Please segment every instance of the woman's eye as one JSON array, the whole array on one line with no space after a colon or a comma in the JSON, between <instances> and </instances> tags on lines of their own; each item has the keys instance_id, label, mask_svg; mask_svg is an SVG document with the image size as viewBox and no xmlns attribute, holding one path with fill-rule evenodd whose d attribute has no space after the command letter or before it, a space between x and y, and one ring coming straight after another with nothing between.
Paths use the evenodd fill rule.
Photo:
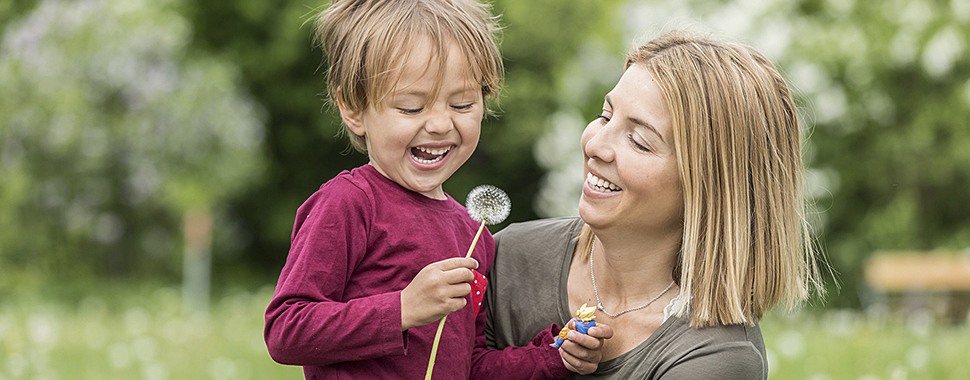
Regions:
<instances>
[{"instance_id":1,"label":"woman's eye","mask_svg":"<svg viewBox=\"0 0 970 380\"><path fill-rule=\"evenodd\" d=\"M597 115L596 118L600 120L604 123L608 122L610 120L611 116L612 115L608 112L604 110L602 113Z\"/></svg>"},{"instance_id":2,"label":"woman's eye","mask_svg":"<svg viewBox=\"0 0 970 380\"><path fill-rule=\"evenodd\" d=\"M474 103L467 103L469 104L453 105L452 108L459 111L465 111L469 110L473 107Z\"/></svg>"},{"instance_id":3,"label":"woman's eye","mask_svg":"<svg viewBox=\"0 0 970 380\"><path fill-rule=\"evenodd\" d=\"M634 148L644 152L649 152L650 148L640 143L634 138L632 134L628 134L628 138L631 143L634 147Z\"/></svg>"}]
</instances>

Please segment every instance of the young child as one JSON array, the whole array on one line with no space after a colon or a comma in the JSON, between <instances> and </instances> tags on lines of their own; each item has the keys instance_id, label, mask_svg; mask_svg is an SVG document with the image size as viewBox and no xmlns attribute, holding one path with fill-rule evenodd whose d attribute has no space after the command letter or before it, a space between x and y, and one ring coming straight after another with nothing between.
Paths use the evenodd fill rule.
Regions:
<instances>
[{"instance_id":1,"label":"young child","mask_svg":"<svg viewBox=\"0 0 970 380\"><path fill-rule=\"evenodd\" d=\"M328 61L327 81L330 101L336 104L353 146L368 155L370 163L341 173L321 186L297 211L289 253L265 316L264 337L271 357L279 363L303 366L306 378L421 378L425 373L438 320L449 315L440 341L434 373L444 377L467 378L471 371L471 359L477 334L484 329L485 311L473 315L472 307L465 307L474 269L487 274L494 255L494 239L483 233L470 260L463 258L479 227L462 206L443 191L442 184L470 157L478 144L487 98L496 96L504 71L494 36L498 28L487 7L473 0L336 0L318 16L315 33Z\"/></svg>"}]
</instances>

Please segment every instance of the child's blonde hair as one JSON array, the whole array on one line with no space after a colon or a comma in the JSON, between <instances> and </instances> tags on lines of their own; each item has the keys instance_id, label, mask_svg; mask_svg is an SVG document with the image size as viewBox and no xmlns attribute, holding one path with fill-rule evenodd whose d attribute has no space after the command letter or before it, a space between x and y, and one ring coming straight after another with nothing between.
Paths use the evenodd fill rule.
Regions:
<instances>
[{"instance_id":1,"label":"child's blonde hair","mask_svg":"<svg viewBox=\"0 0 970 380\"><path fill-rule=\"evenodd\" d=\"M329 64L326 75L329 101L335 106L339 104L353 111L361 111L369 107L381 107L400 74L394 71L409 55L411 47L421 38L429 38L433 48L432 56L445 57L449 43L455 43L470 66L470 72L481 82L483 98L496 101L504 73L503 64L496 40L500 31L496 17L491 14L489 6L474 0L334 0L329 7L318 15L315 26L315 39L322 49ZM353 147L360 152L366 152L365 138L349 132L344 128ZM445 59L438 59L439 72L443 71Z\"/></svg>"}]
</instances>

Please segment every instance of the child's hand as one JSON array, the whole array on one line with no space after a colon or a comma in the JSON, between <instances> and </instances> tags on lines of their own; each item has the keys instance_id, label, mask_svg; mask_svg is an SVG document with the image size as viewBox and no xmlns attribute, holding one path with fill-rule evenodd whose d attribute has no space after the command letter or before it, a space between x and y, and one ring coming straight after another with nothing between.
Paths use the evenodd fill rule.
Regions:
<instances>
[{"instance_id":1,"label":"child's hand","mask_svg":"<svg viewBox=\"0 0 970 380\"><path fill-rule=\"evenodd\" d=\"M430 264L422 269L401 293L402 331L414 327L429 324L465 306L467 297L471 290L470 282L475 278L471 270L478 267L477 261L470 258L452 258Z\"/></svg>"},{"instance_id":2,"label":"child's hand","mask_svg":"<svg viewBox=\"0 0 970 380\"><path fill-rule=\"evenodd\" d=\"M602 323L598 323L589 329L587 335L574 330L568 331L568 340L562 344L559 350L562 360L567 369L576 373L584 375L592 373L598 368L598 364L602 359L602 350L605 340L613 337L613 331L611 327ZM567 322L572 326L574 323L574 319Z\"/></svg>"}]
</instances>

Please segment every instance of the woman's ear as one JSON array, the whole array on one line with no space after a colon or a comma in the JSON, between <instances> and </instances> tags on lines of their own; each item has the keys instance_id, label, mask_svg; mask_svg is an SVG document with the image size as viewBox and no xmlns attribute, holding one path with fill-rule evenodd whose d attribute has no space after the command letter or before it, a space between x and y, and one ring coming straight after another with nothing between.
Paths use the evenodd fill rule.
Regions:
<instances>
[{"instance_id":1,"label":"woman's ear","mask_svg":"<svg viewBox=\"0 0 970 380\"><path fill-rule=\"evenodd\" d=\"M362 120L362 115L363 111L355 110L350 109L344 102L340 90L338 89L336 98L339 112L344 123L352 133L358 136L365 137L365 129Z\"/></svg>"}]
</instances>

